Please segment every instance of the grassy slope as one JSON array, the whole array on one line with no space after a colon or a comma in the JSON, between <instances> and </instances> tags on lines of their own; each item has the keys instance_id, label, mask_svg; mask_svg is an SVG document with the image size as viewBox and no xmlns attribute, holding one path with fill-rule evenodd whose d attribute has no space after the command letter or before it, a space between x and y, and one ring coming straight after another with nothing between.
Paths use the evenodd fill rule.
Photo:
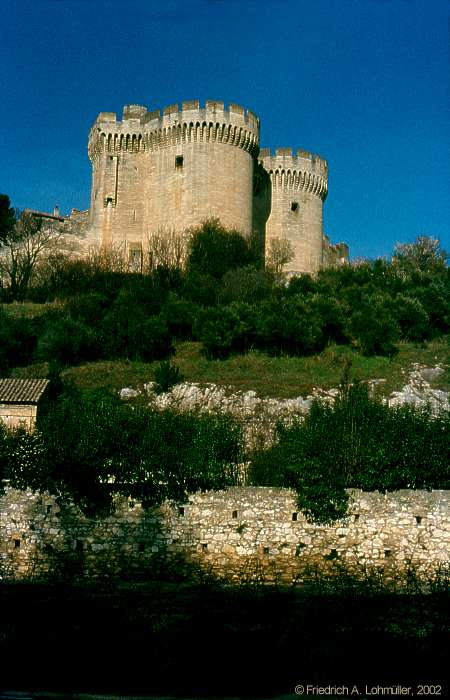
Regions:
<instances>
[{"instance_id":1,"label":"grassy slope","mask_svg":"<svg viewBox=\"0 0 450 700\"><path fill-rule=\"evenodd\" d=\"M202 356L200 344L191 342L178 344L174 361L179 367L186 381L201 383L214 383L230 387L234 390L254 390L261 396L284 398L309 395L314 387L329 388L336 387L341 379L346 358L350 358L352 363L351 376L357 379L386 379L378 388L384 396L401 388L405 383L408 368L415 362L431 367L439 363L446 365L446 373L436 381L436 388L450 389L449 349L447 340L431 342L426 348L417 348L410 344L400 344L398 355L391 360L383 357L366 358L347 347L329 347L319 355L307 358L270 357L254 351L244 356L238 355L225 360L208 361ZM127 386L137 387L153 379L153 370L157 363L148 364L140 362L116 361L101 361L85 364L65 370L64 379L83 389L105 387L114 390Z\"/></svg>"},{"instance_id":2,"label":"grassy slope","mask_svg":"<svg viewBox=\"0 0 450 700\"><path fill-rule=\"evenodd\" d=\"M378 388L384 396L401 388L405 383L406 374L412 363L433 366L439 363L446 366L446 374L441 376L435 383L436 388L450 390L449 337L431 342L424 348L417 347L410 343L400 343L398 355L391 359L379 356L367 358L349 347L331 346L319 355L301 358L283 357L270 357L258 352L251 352L246 355L237 355L225 360L208 361L202 356L200 343L186 342L177 344L174 361L179 367L186 381L202 383L213 383L231 387L235 390L254 390L261 396L285 398L310 394L313 387L330 388L338 386L347 357L352 361L351 376L359 380L386 379ZM123 361L101 361L82 364L64 371L64 379L83 389L104 387L114 390L127 386L138 386L153 380L154 363ZM35 316L42 312L46 305L32 304L13 304L2 307L9 313L16 315ZM45 363L15 370L14 376L46 376L47 367Z\"/></svg>"}]
</instances>

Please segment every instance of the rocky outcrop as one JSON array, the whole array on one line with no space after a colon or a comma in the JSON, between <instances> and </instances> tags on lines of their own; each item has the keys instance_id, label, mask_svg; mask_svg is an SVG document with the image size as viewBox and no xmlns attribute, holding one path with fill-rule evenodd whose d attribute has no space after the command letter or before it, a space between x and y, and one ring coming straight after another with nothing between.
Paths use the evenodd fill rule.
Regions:
<instances>
[{"instance_id":1,"label":"rocky outcrop","mask_svg":"<svg viewBox=\"0 0 450 700\"><path fill-rule=\"evenodd\" d=\"M231 387L219 386L211 383L203 385L185 382L174 386L170 391L158 394L155 392L156 384L151 381L142 388L149 400L149 405L159 410L170 409L200 413L220 413L232 416L243 424L244 436L247 449L259 449L268 447L273 443L277 422L287 426L303 418L308 412L314 399L326 402L333 402L338 393L338 388L327 390L316 388L305 399L301 396L289 399L261 398L253 391L236 391ZM450 409L449 392L432 388L431 382L440 377L446 371L440 366L429 368L414 364L407 374L407 384L399 391L393 392L385 401L391 406L410 404L417 406L430 406L434 415ZM123 388L120 393L123 399L134 398L140 391L130 388ZM370 386L378 385L385 380L377 379L369 382Z\"/></svg>"},{"instance_id":2,"label":"rocky outcrop","mask_svg":"<svg viewBox=\"0 0 450 700\"><path fill-rule=\"evenodd\" d=\"M407 384L399 391L394 391L387 400L388 406L396 406L404 404L409 404L418 407L424 407L429 406L433 414L437 416L444 411L450 411L450 393L442 390L432 388L431 382L439 378L446 371L440 366L436 366L432 368L425 367L418 364L414 364L409 373Z\"/></svg>"}]
</instances>

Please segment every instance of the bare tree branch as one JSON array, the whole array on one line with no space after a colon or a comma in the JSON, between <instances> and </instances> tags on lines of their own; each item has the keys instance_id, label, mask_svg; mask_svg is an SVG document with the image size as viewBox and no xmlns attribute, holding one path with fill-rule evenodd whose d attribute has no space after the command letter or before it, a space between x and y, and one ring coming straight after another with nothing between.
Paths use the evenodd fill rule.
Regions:
<instances>
[{"instance_id":1,"label":"bare tree branch","mask_svg":"<svg viewBox=\"0 0 450 700\"><path fill-rule=\"evenodd\" d=\"M43 223L41 219L28 212L24 212L16 222L15 226L0 253L0 274L3 285L9 288L9 296L14 300L23 300L25 296L35 269L38 263L47 254L68 246L61 232Z\"/></svg>"}]
</instances>

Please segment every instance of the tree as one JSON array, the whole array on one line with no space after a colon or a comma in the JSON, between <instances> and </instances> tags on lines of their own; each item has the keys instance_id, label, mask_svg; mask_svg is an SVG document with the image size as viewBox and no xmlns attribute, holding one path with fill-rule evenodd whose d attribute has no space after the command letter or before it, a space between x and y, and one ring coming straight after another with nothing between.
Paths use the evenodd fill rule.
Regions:
<instances>
[{"instance_id":1,"label":"tree","mask_svg":"<svg viewBox=\"0 0 450 700\"><path fill-rule=\"evenodd\" d=\"M0 259L0 272L9 289L9 299L20 301L24 299L34 271L37 264L47 252L54 251L62 245L62 237L61 233L43 224L41 219L29 212L23 212L4 240L4 246Z\"/></svg>"},{"instance_id":2,"label":"tree","mask_svg":"<svg viewBox=\"0 0 450 700\"><path fill-rule=\"evenodd\" d=\"M187 264L188 273L193 271L203 274L210 275L217 280L221 279L227 271L249 265L258 266L258 256L251 241L249 241L236 230L226 230L217 219L212 218L205 221L198 227L191 230L192 237L189 242Z\"/></svg>"},{"instance_id":3,"label":"tree","mask_svg":"<svg viewBox=\"0 0 450 700\"><path fill-rule=\"evenodd\" d=\"M444 270L449 256L446 251L441 248L439 240L428 236L420 236L412 243L400 244L396 244L392 261L394 268L399 272L401 276L408 276L412 273L419 272L438 272Z\"/></svg>"},{"instance_id":4,"label":"tree","mask_svg":"<svg viewBox=\"0 0 450 700\"><path fill-rule=\"evenodd\" d=\"M4 194L0 194L0 245L6 245L12 234L16 223L16 212L10 205L10 201L8 195Z\"/></svg>"},{"instance_id":5,"label":"tree","mask_svg":"<svg viewBox=\"0 0 450 700\"><path fill-rule=\"evenodd\" d=\"M173 229L166 230L161 228L149 236L147 240L147 259L144 265L145 271L151 271L160 266L167 268L172 267L180 269L183 267L186 261L188 244L191 233L188 229L180 234Z\"/></svg>"},{"instance_id":6,"label":"tree","mask_svg":"<svg viewBox=\"0 0 450 700\"><path fill-rule=\"evenodd\" d=\"M282 272L284 266L293 260L295 256L293 247L290 241L285 238L271 238L269 245L269 249L267 256L266 264L268 268L278 274Z\"/></svg>"}]
</instances>

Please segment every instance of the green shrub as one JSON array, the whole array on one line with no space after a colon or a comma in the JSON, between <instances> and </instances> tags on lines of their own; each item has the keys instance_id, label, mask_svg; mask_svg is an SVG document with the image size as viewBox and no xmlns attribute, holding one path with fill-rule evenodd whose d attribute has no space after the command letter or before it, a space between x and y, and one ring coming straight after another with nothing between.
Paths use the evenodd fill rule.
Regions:
<instances>
[{"instance_id":1,"label":"green shrub","mask_svg":"<svg viewBox=\"0 0 450 700\"><path fill-rule=\"evenodd\" d=\"M363 297L360 303L354 307L350 325L353 335L363 354L367 356L379 355L384 356L392 356L396 351L395 343L399 337L399 330L397 322L391 313L392 301L390 296L372 295Z\"/></svg>"},{"instance_id":2,"label":"green shrub","mask_svg":"<svg viewBox=\"0 0 450 700\"><path fill-rule=\"evenodd\" d=\"M275 282L273 273L267 270L256 269L253 267L240 267L226 272L222 278L218 294L220 303L225 305L234 302L249 302L256 303L270 297L272 293Z\"/></svg>"},{"instance_id":3,"label":"green shrub","mask_svg":"<svg viewBox=\"0 0 450 700\"><path fill-rule=\"evenodd\" d=\"M32 358L36 348L38 335L37 324L32 319L20 318L12 318L0 309L0 376L6 376L12 367L20 366L24 366L32 362Z\"/></svg>"},{"instance_id":4,"label":"green shrub","mask_svg":"<svg viewBox=\"0 0 450 700\"><path fill-rule=\"evenodd\" d=\"M94 359L100 356L101 350L99 346L99 340L94 331L81 322L70 319L70 318L48 318L43 332L40 336L37 344L36 357L38 361L55 361L60 365L74 365L80 362Z\"/></svg>"},{"instance_id":5,"label":"green shrub","mask_svg":"<svg viewBox=\"0 0 450 700\"><path fill-rule=\"evenodd\" d=\"M256 314L256 342L259 348L273 355L284 354L295 356L311 355L322 350L325 345L325 339L322 330L320 317L310 305L299 297L281 299L277 302L264 302L257 307Z\"/></svg>"},{"instance_id":6,"label":"green shrub","mask_svg":"<svg viewBox=\"0 0 450 700\"><path fill-rule=\"evenodd\" d=\"M194 321L199 312L199 307L195 304L184 299L172 298L167 301L162 308L161 315L167 324L168 329L171 335L181 340L187 340L192 338Z\"/></svg>"},{"instance_id":7,"label":"green shrub","mask_svg":"<svg viewBox=\"0 0 450 700\"><path fill-rule=\"evenodd\" d=\"M157 385L157 393L167 392L175 385L182 382L184 378L180 371L179 367L166 360L162 360L154 371L154 380Z\"/></svg>"},{"instance_id":8,"label":"green shrub","mask_svg":"<svg viewBox=\"0 0 450 700\"><path fill-rule=\"evenodd\" d=\"M110 306L110 302L107 297L96 292L92 292L72 297L67 300L64 306L64 312L76 321L80 321L88 326L98 326Z\"/></svg>"},{"instance_id":9,"label":"green shrub","mask_svg":"<svg viewBox=\"0 0 450 700\"><path fill-rule=\"evenodd\" d=\"M153 316L147 317L143 308L135 305L131 307L122 303L115 304L103 319L100 330L101 344L104 357L113 358L124 358L132 360L140 360L148 362L165 358L173 352L172 340L164 318L160 316Z\"/></svg>"},{"instance_id":10,"label":"green shrub","mask_svg":"<svg viewBox=\"0 0 450 700\"><path fill-rule=\"evenodd\" d=\"M203 343L203 351L208 359L223 359L235 352L244 352L251 347L255 336L254 325L254 309L247 304L233 304L226 307L220 307L207 309L200 313L194 325L195 336Z\"/></svg>"},{"instance_id":11,"label":"green shrub","mask_svg":"<svg viewBox=\"0 0 450 700\"><path fill-rule=\"evenodd\" d=\"M193 230L188 248L187 271L195 271L201 274L210 275L216 280L220 280L227 271L249 265L257 266L259 262L259 256L253 248L251 243L238 232L234 230L227 230L221 225L218 219L209 219Z\"/></svg>"},{"instance_id":12,"label":"green shrub","mask_svg":"<svg viewBox=\"0 0 450 700\"><path fill-rule=\"evenodd\" d=\"M148 506L160 503L166 498L184 501L191 491L223 488L236 482L236 464L241 461L242 441L240 429L230 418L154 411L147 409L130 410L115 396L101 390L86 396L72 390L55 402L46 416L40 419L39 427L43 442L43 452L25 468L12 465L10 477L18 483L46 488L66 499L74 501L88 513L104 513L110 507L112 493L119 493L141 499Z\"/></svg>"},{"instance_id":13,"label":"green shrub","mask_svg":"<svg viewBox=\"0 0 450 700\"><path fill-rule=\"evenodd\" d=\"M449 439L450 433L450 413L434 418L429 409L420 409L409 406L389 407L370 397L367 385L357 384L350 386L344 382L333 406L315 400L305 421L290 428L278 427L278 443L266 452L255 456L251 469L251 479L254 484L283 486L297 489L299 506L312 521L329 524L345 514L348 498L345 489L351 487L372 490L390 491L403 488L430 489L446 489L450 487Z\"/></svg>"}]
</instances>

